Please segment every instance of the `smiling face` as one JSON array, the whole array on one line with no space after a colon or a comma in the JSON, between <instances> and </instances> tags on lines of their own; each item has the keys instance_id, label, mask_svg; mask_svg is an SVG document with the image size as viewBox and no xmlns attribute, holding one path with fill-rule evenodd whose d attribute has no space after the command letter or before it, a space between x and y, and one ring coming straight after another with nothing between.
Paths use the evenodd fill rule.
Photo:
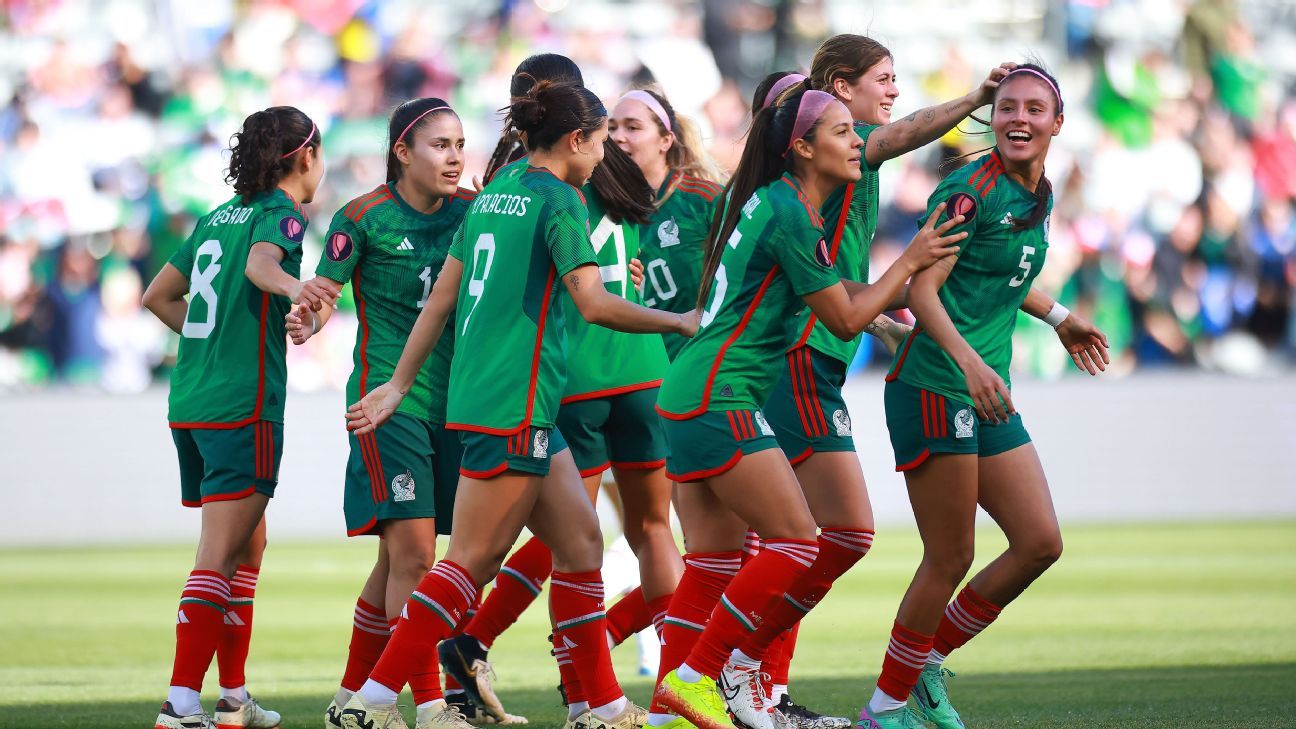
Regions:
<instances>
[{"instance_id":1,"label":"smiling face","mask_svg":"<svg viewBox=\"0 0 1296 729\"><path fill-rule=\"evenodd\" d=\"M461 122L456 114L446 112L435 114L395 145L395 152L403 167L402 176L418 189L437 197L445 197L455 193L458 188L464 164L464 134Z\"/></svg>"},{"instance_id":2,"label":"smiling face","mask_svg":"<svg viewBox=\"0 0 1296 729\"><path fill-rule=\"evenodd\" d=\"M813 140L798 139L793 142L792 154L798 155L801 170L815 174L835 184L842 184L857 181L861 178L861 162L863 142L854 131L852 116L843 103L831 103L823 112L814 131Z\"/></svg>"},{"instance_id":3,"label":"smiling face","mask_svg":"<svg viewBox=\"0 0 1296 729\"><path fill-rule=\"evenodd\" d=\"M1060 132L1064 116L1058 112L1058 100L1052 87L1043 79L1028 73L1020 72L1011 75L998 87L991 117L991 126L995 136L997 149L1006 162L1021 164L1044 161L1052 138Z\"/></svg>"},{"instance_id":4,"label":"smiling face","mask_svg":"<svg viewBox=\"0 0 1296 729\"><path fill-rule=\"evenodd\" d=\"M890 123L893 105L900 92L896 83L893 59L887 56L872 66L852 83L840 78L834 79L831 91L846 105L852 118L865 123L880 125Z\"/></svg>"},{"instance_id":5,"label":"smiling face","mask_svg":"<svg viewBox=\"0 0 1296 729\"><path fill-rule=\"evenodd\" d=\"M624 99L615 106L609 121L608 130L611 140L631 157L640 168L645 171L665 165L666 153L674 143L674 135L669 133L663 134L661 126L654 113L642 102L634 99Z\"/></svg>"}]
</instances>

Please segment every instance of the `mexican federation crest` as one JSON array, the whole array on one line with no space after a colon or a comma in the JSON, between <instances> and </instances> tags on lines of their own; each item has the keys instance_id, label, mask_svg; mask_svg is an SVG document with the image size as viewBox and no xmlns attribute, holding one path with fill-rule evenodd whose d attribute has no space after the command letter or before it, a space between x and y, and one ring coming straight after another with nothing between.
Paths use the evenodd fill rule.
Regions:
<instances>
[{"instance_id":1,"label":"mexican federation crest","mask_svg":"<svg viewBox=\"0 0 1296 729\"><path fill-rule=\"evenodd\" d=\"M965 408L958 411L955 416L955 438L965 438L972 437L974 428L975 419L971 409Z\"/></svg>"},{"instance_id":2,"label":"mexican federation crest","mask_svg":"<svg viewBox=\"0 0 1296 729\"><path fill-rule=\"evenodd\" d=\"M547 430L537 430L533 439L533 457L543 459L548 457L549 439Z\"/></svg>"},{"instance_id":3,"label":"mexican federation crest","mask_svg":"<svg viewBox=\"0 0 1296 729\"><path fill-rule=\"evenodd\" d=\"M661 224L658 229L659 246L664 248L678 245L680 241L679 232L679 227L675 219L672 217Z\"/></svg>"},{"instance_id":4,"label":"mexican federation crest","mask_svg":"<svg viewBox=\"0 0 1296 729\"><path fill-rule=\"evenodd\" d=\"M406 470L405 472L396 476L392 481L391 486L393 497L393 501L399 502L412 501L415 497L415 481L410 470Z\"/></svg>"},{"instance_id":5,"label":"mexican federation crest","mask_svg":"<svg viewBox=\"0 0 1296 729\"><path fill-rule=\"evenodd\" d=\"M838 409L833 413L832 418L837 436L842 437L848 437L852 435L850 415L843 409Z\"/></svg>"}]
</instances>

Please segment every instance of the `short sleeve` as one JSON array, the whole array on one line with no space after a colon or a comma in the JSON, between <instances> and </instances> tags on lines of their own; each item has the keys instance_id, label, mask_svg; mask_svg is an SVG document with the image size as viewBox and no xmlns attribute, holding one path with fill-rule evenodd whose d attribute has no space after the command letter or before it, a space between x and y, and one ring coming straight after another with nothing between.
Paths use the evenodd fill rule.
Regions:
<instances>
[{"instance_id":1,"label":"short sleeve","mask_svg":"<svg viewBox=\"0 0 1296 729\"><path fill-rule=\"evenodd\" d=\"M272 208L261 213L253 229L252 243L269 242L283 249L286 253L291 254L300 250L308 222L300 212L286 208Z\"/></svg>"},{"instance_id":2,"label":"short sleeve","mask_svg":"<svg viewBox=\"0 0 1296 729\"><path fill-rule=\"evenodd\" d=\"M449 247L447 256L454 258L462 263L466 260L465 242L466 232L466 221L462 221L456 229Z\"/></svg>"},{"instance_id":3,"label":"short sleeve","mask_svg":"<svg viewBox=\"0 0 1296 729\"><path fill-rule=\"evenodd\" d=\"M857 135L864 144L864 149L867 149L868 140L871 134L881 126L858 122L854 123L854 129ZM861 163L866 170L875 172L879 170L882 163L880 162L876 165L869 163L866 153L861 158Z\"/></svg>"},{"instance_id":4,"label":"short sleeve","mask_svg":"<svg viewBox=\"0 0 1296 729\"><path fill-rule=\"evenodd\" d=\"M960 214L964 215L966 220L951 230L949 234L965 231L970 235L959 244L961 251L966 251L974 235L982 213L983 201L976 189L968 184L961 169L942 180L930 197L924 214L918 218L917 223L920 228L925 224L927 219L940 203L946 203L946 209L937 222L938 225Z\"/></svg>"},{"instance_id":5,"label":"short sleeve","mask_svg":"<svg viewBox=\"0 0 1296 729\"><path fill-rule=\"evenodd\" d=\"M806 214L778 214L774 252L795 293L799 296L807 295L827 288L839 282L840 278L832 263L822 227L814 225Z\"/></svg>"},{"instance_id":6,"label":"short sleeve","mask_svg":"<svg viewBox=\"0 0 1296 729\"><path fill-rule=\"evenodd\" d=\"M581 266L596 263L596 255L591 244L588 217L588 213L584 205L574 204L563 208L546 210L545 239L554 265L560 277Z\"/></svg>"},{"instance_id":7,"label":"short sleeve","mask_svg":"<svg viewBox=\"0 0 1296 729\"><path fill-rule=\"evenodd\" d=\"M191 234L176 250L168 260L187 280L190 277L194 263L194 252L193 235Z\"/></svg>"},{"instance_id":8,"label":"short sleeve","mask_svg":"<svg viewBox=\"0 0 1296 729\"><path fill-rule=\"evenodd\" d=\"M315 271L316 275L344 283L350 279L364 255L367 241L364 230L339 210L331 222L324 244L324 251L320 258Z\"/></svg>"}]
</instances>

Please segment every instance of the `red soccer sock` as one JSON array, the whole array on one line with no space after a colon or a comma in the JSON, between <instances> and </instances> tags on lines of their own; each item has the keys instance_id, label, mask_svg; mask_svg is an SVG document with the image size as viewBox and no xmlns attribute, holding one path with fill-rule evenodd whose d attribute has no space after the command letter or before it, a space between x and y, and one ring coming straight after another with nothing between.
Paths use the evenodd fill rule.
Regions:
<instances>
[{"instance_id":1,"label":"red soccer sock","mask_svg":"<svg viewBox=\"0 0 1296 729\"><path fill-rule=\"evenodd\" d=\"M794 655L800 623L799 622L775 639L766 655L765 659L762 664L762 671L768 675L768 687L777 686L785 686L789 683L790 665Z\"/></svg>"},{"instance_id":2,"label":"red soccer sock","mask_svg":"<svg viewBox=\"0 0 1296 729\"><path fill-rule=\"evenodd\" d=\"M465 626L463 632L475 638L488 648L508 627L512 625L540 593L552 570L552 553L539 539L532 537L507 560L501 569L493 588L470 623Z\"/></svg>"},{"instance_id":3,"label":"red soccer sock","mask_svg":"<svg viewBox=\"0 0 1296 729\"><path fill-rule=\"evenodd\" d=\"M818 547L816 541L789 539L772 539L765 541L762 551L745 565L725 590L702 634L685 661L691 668L713 679L717 678L733 649L741 645L755 631L762 612L774 597L785 591L804 572L811 567L817 557Z\"/></svg>"},{"instance_id":4,"label":"red soccer sock","mask_svg":"<svg viewBox=\"0 0 1296 729\"><path fill-rule=\"evenodd\" d=\"M607 632L612 638L614 645L619 645L630 637L652 624L653 615L650 611L641 587L636 587L613 606L607 613Z\"/></svg>"},{"instance_id":5,"label":"red soccer sock","mask_svg":"<svg viewBox=\"0 0 1296 729\"><path fill-rule=\"evenodd\" d=\"M551 580L550 603L554 626L555 646L564 645L580 686L579 692L592 707L603 706L624 696L616 678L606 640L606 624L602 578L598 571L579 573L554 573Z\"/></svg>"},{"instance_id":6,"label":"red soccer sock","mask_svg":"<svg viewBox=\"0 0 1296 729\"><path fill-rule=\"evenodd\" d=\"M904 627L897 620L894 624L890 639L877 685L886 695L898 701L906 701L926 662L933 643L934 636L921 634Z\"/></svg>"},{"instance_id":7,"label":"red soccer sock","mask_svg":"<svg viewBox=\"0 0 1296 729\"><path fill-rule=\"evenodd\" d=\"M741 554L741 563L744 565L753 558L760 552L763 542L759 536L754 530L748 529L745 535L743 548Z\"/></svg>"},{"instance_id":8,"label":"red soccer sock","mask_svg":"<svg viewBox=\"0 0 1296 729\"><path fill-rule=\"evenodd\" d=\"M797 624L826 595L834 581L844 574L870 550L874 536L872 531L850 529L824 528L818 538L818 554L812 566L798 577L782 596L771 601L762 612L764 621L741 646L743 653L753 659L764 662L768 651L775 639Z\"/></svg>"},{"instance_id":9,"label":"red soccer sock","mask_svg":"<svg viewBox=\"0 0 1296 729\"><path fill-rule=\"evenodd\" d=\"M724 591L739 570L742 555L739 551L710 553L692 553L684 555L685 570L668 605L668 609L662 625L662 646L657 684L671 671L678 668L695 645L708 619ZM655 713L666 713L670 710L660 704L654 695L651 711Z\"/></svg>"},{"instance_id":10,"label":"red soccer sock","mask_svg":"<svg viewBox=\"0 0 1296 729\"><path fill-rule=\"evenodd\" d=\"M673 597L673 593L668 593L663 595L659 596L648 602L647 607L648 614L651 615L651 622L660 641L663 637L664 623L666 615Z\"/></svg>"},{"instance_id":11,"label":"red soccer sock","mask_svg":"<svg viewBox=\"0 0 1296 729\"><path fill-rule=\"evenodd\" d=\"M170 685L201 691L204 676L216 651L224 627L223 618L230 596L230 584L220 572L194 569L191 573L182 592L177 615L176 634L176 648Z\"/></svg>"},{"instance_id":12,"label":"red soccer sock","mask_svg":"<svg viewBox=\"0 0 1296 729\"><path fill-rule=\"evenodd\" d=\"M437 650L430 650L423 658L422 663L410 677L409 682L410 689L416 706L420 706L432 701L445 698L440 684L439 661Z\"/></svg>"},{"instance_id":13,"label":"red soccer sock","mask_svg":"<svg viewBox=\"0 0 1296 729\"><path fill-rule=\"evenodd\" d=\"M948 604L937 630L934 641L934 652L939 653L942 660L954 650L961 647L987 627L997 618L1002 609L978 595L969 585L964 587L952 602Z\"/></svg>"},{"instance_id":14,"label":"red soccer sock","mask_svg":"<svg viewBox=\"0 0 1296 729\"><path fill-rule=\"evenodd\" d=\"M449 635L463 619L465 613L475 599L478 589L471 576L463 567L447 560L441 560L418 583L402 611L402 616L385 650L370 674L370 679L392 691L399 693L415 674L425 669L428 655L435 656L437 644Z\"/></svg>"},{"instance_id":15,"label":"red soccer sock","mask_svg":"<svg viewBox=\"0 0 1296 729\"><path fill-rule=\"evenodd\" d=\"M451 633L450 638L456 637L464 633L464 627L471 624L473 619L481 607L482 601L480 592L465 614L465 618L457 629ZM448 671L444 676L444 684L446 693L463 690L462 687L453 676Z\"/></svg>"},{"instance_id":16,"label":"red soccer sock","mask_svg":"<svg viewBox=\"0 0 1296 729\"><path fill-rule=\"evenodd\" d=\"M553 647L552 653L555 657L560 675L560 681L568 705L586 701L586 696L575 668L568 643L555 627L554 632L551 636Z\"/></svg>"},{"instance_id":17,"label":"red soccer sock","mask_svg":"<svg viewBox=\"0 0 1296 729\"><path fill-rule=\"evenodd\" d=\"M361 598L357 602L353 616L353 626L345 670L340 684L342 688L354 693L358 691L368 677L387 644L391 633L383 608L372 606Z\"/></svg>"},{"instance_id":18,"label":"red soccer sock","mask_svg":"<svg viewBox=\"0 0 1296 729\"><path fill-rule=\"evenodd\" d=\"M245 668L249 650L253 618L253 603L259 570L246 565L239 565L231 581L231 594L227 610L224 616L224 625L217 648L217 658L220 687L228 689L235 689L246 685Z\"/></svg>"}]
</instances>

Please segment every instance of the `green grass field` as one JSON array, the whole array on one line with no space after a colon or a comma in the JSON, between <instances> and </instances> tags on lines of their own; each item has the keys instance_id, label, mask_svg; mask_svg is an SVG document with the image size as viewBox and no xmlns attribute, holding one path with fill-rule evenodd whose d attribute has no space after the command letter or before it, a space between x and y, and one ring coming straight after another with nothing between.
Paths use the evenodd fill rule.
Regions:
<instances>
[{"instance_id":1,"label":"green grass field","mask_svg":"<svg viewBox=\"0 0 1296 729\"><path fill-rule=\"evenodd\" d=\"M959 674L950 691L971 727L1296 727L1296 522L1266 522L1222 525L1088 526L1066 528L1067 550L1059 564L1004 613L997 625L953 656L947 665ZM191 547L164 547L0 550L0 728L148 727L163 696L169 674L177 596L191 563ZM355 594L372 562L372 540L337 540L322 544L271 544L257 594L256 625L249 668L250 688L262 702L284 714L284 728L318 727L343 667ZM800 703L851 717L872 688L899 597L917 561L919 541L909 529L883 529L871 555L843 580L804 625L793 670L792 691ZM557 673L545 645L546 613L538 602L492 650L501 695L510 711L527 715L536 727L557 727L565 716L558 706ZM650 682L635 675L636 651L630 643L614 655L630 697L646 703ZM1003 545L994 531L981 535L979 563ZM214 666L206 694L215 694Z\"/></svg>"}]
</instances>

